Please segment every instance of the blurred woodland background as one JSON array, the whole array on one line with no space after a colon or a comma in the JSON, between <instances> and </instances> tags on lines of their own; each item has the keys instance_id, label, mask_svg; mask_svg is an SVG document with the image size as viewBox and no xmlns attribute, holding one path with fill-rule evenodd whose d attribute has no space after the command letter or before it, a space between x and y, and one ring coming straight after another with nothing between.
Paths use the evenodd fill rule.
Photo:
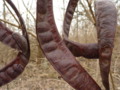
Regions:
<instances>
[{"instance_id":1,"label":"blurred woodland background","mask_svg":"<svg viewBox=\"0 0 120 90\"><path fill-rule=\"evenodd\" d=\"M31 57L29 63L26 68L22 75L20 75L17 79L6 85L0 88L0 90L74 90L73 88L68 85L65 81L61 79L57 73L46 59L42 53L38 45L38 43L36 39L35 31L36 5L36 0L11 0L17 2L15 4L23 17L26 24L27 30L29 34L30 43L31 49ZM97 40L96 29L94 25L95 21L94 22L94 17L91 13L89 5L91 5L93 11L94 13L94 1L96 0L80 0L74 15L74 18L72 22L69 38L74 41L76 41L82 43L90 43L97 42ZM120 0L113 0L115 3L116 7L118 11L118 23L115 40L114 45L115 43L115 45L112 57L111 72L110 80L111 86L111 90L120 90ZM14 12L11 8L5 1L6 0L1 0L0 7L1 5L0 14L0 21L4 22L7 26L8 27L15 32L21 33L19 25L19 22ZM104 90L103 86L101 82L99 66L99 60L94 59L89 59L89 60L82 57L77 58L77 59L81 64L95 80L102 88L102 90ZM8 63L16 56L18 52L16 50L12 49L5 45L0 42L0 59L1 57L0 64L0 68L1 68ZM61 35L62 37L62 25L64 18L65 11L69 0L53 0L53 2L57 2L59 3L54 3L54 9L57 8L59 9L59 13L55 14L55 17L60 15L59 19L55 19ZM18 3L22 2L21 3L21 4ZM61 7L58 6L63 6Z\"/></svg>"}]
</instances>

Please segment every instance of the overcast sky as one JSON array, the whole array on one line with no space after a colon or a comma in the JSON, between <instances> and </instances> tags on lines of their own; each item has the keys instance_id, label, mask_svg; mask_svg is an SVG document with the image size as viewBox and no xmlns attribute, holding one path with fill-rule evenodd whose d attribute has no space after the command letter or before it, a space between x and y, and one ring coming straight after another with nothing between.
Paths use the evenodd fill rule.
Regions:
<instances>
[{"instance_id":1,"label":"overcast sky","mask_svg":"<svg viewBox=\"0 0 120 90\"><path fill-rule=\"evenodd\" d=\"M60 27L62 27L63 21L63 15L64 13L63 8L66 8L67 5L69 0L59 0L53 0L54 12L55 19L58 27L59 31L62 31L59 29L63 29ZM32 7L31 8L30 10L33 14L35 18L36 8L36 0L23 0L28 8ZM26 10L23 5L22 0L12 0L16 6L20 11L20 13L25 13ZM3 0L0 0L0 9L1 7L0 11L1 13L3 9L2 8L3 4ZM63 1L65 2L65 4L64 6Z\"/></svg>"}]
</instances>

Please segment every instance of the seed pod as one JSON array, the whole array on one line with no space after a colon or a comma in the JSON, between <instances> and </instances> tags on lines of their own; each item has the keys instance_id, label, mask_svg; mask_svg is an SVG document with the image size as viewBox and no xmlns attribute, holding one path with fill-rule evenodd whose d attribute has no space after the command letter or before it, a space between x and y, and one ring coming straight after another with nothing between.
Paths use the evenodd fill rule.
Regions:
<instances>
[{"instance_id":1,"label":"seed pod","mask_svg":"<svg viewBox=\"0 0 120 90\"><path fill-rule=\"evenodd\" d=\"M97 0L95 3L95 7L96 23L97 30L98 40L99 53L100 67L101 74L103 85L105 86L106 90L110 90L109 81L110 63L111 65L111 57L114 45L113 46L115 34L117 22L117 11L115 7L115 6L112 1L108 0Z\"/></svg>"},{"instance_id":2,"label":"seed pod","mask_svg":"<svg viewBox=\"0 0 120 90\"><path fill-rule=\"evenodd\" d=\"M97 59L99 57L98 50L98 44L97 43L87 44L83 44L71 41L68 39L69 35L70 28L71 22L73 18L74 13L77 6L78 0L70 0L68 5L67 8L65 15L63 26L63 33L64 41L66 45L72 53L74 56L78 57L82 56L89 59Z\"/></svg>"},{"instance_id":3,"label":"seed pod","mask_svg":"<svg viewBox=\"0 0 120 90\"><path fill-rule=\"evenodd\" d=\"M19 51L18 55L17 56L14 60L4 67L5 68L0 69L0 86L4 85L15 79L17 77L23 72L25 67L28 63L30 55L30 49L29 45L28 36L26 30L26 26L25 28L24 22L20 14L13 3L12 2L11 0L6 0L10 5L13 9L17 15L21 24L23 36L20 35L13 32L3 24L0 21L0 41L9 46L15 49L18 49Z\"/></svg>"},{"instance_id":4,"label":"seed pod","mask_svg":"<svg viewBox=\"0 0 120 90\"><path fill-rule=\"evenodd\" d=\"M75 58L68 49L61 38L58 32L57 28L55 24L53 13L53 7L52 0L37 0L37 13L36 28L36 32L38 41L42 50L44 54L48 60L53 66L66 82L67 82L73 87L77 90L101 90L99 86L96 83L84 69L75 59ZM44 6L45 11L39 11L39 8ZM41 37L49 37L49 39L45 39ZM43 5L43 6L39 6L39 5ZM46 25L46 27L43 26ZM41 27L43 28L38 28Z\"/></svg>"}]
</instances>

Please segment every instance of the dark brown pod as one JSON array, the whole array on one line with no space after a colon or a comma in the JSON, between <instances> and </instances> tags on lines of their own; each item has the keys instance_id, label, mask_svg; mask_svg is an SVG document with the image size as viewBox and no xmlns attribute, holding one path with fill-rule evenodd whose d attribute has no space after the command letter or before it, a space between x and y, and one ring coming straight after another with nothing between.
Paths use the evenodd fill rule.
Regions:
<instances>
[{"instance_id":1,"label":"dark brown pod","mask_svg":"<svg viewBox=\"0 0 120 90\"><path fill-rule=\"evenodd\" d=\"M75 59L75 58L68 49L61 38L57 30L54 19L53 13L53 9L52 0L37 0L37 15L36 28L36 32L39 43L42 50L46 57L53 66L63 78L66 82L68 82L71 86L77 90L101 90L99 86L96 83L90 76L83 68ZM42 7L44 8L42 9L46 11L38 10ZM47 39L41 38L43 37L47 37ZM43 26L46 25L46 27ZM42 5L44 6L40 6L41 5ZM40 28L41 27L43 28Z\"/></svg>"},{"instance_id":2,"label":"dark brown pod","mask_svg":"<svg viewBox=\"0 0 120 90\"><path fill-rule=\"evenodd\" d=\"M98 48L98 44L97 43L95 44L96 43L90 44L83 44L71 41L66 38L64 38L64 41L69 50L70 50L75 57L80 57L80 56L90 59L98 59L99 57Z\"/></svg>"},{"instance_id":3,"label":"dark brown pod","mask_svg":"<svg viewBox=\"0 0 120 90\"><path fill-rule=\"evenodd\" d=\"M64 38L68 38L70 29L71 22L73 18L74 13L77 6L77 4L79 0L69 0L69 1L65 15L63 26L63 36Z\"/></svg>"},{"instance_id":4,"label":"dark brown pod","mask_svg":"<svg viewBox=\"0 0 120 90\"><path fill-rule=\"evenodd\" d=\"M25 50L26 52L27 46L26 40L24 36L20 35L17 33L12 32L9 28L7 28L1 21L0 24L0 41L5 44L11 47L12 48L16 49L20 51L23 50L21 51ZM24 49L21 48L24 47Z\"/></svg>"},{"instance_id":5,"label":"dark brown pod","mask_svg":"<svg viewBox=\"0 0 120 90\"><path fill-rule=\"evenodd\" d=\"M112 52L114 45L113 46L115 34L117 22L117 11L115 7L115 6L112 1L108 0L97 0L95 3L95 7L96 23L97 31L98 39L99 55L100 64L100 68L102 79L103 85L105 86L106 90L110 90L109 81L109 74L110 70L111 58Z\"/></svg>"},{"instance_id":6,"label":"dark brown pod","mask_svg":"<svg viewBox=\"0 0 120 90\"><path fill-rule=\"evenodd\" d=\"M70 3L74 0L71 0L71 2L69 2L65 16L63 27L63 29L64 41L67 46L74 56L78 56L76 57L82 56L86 58L99 58L100 60L100 67L101 71L102 81L106 89L107 90L109 90L109 81L108 77L110 69L110 64L112 52L114 40L115 33L116 27L117 17L117 13L114 3L109 0L108 1L102 0L97 0L95 3L96 19L97 26L96 24L98 35L98 44L82 44L75 42L71 41L67 39L69 35L70 26L75 9L75 8L77 5L76 3L74 7L72 6L75 4Z\"/></svg>"},{"instance_id":7,"label":"dark brown pod","mask_svg":"<svg viewBox=\"0 0 120 90\"><path fill-rule=\"evenodd\" d=\"M10 5L16 13L18 17L21 24L23 36L18 35L20 34L14 33L10 30L3 24L0 21L0 41L7 45L11 47L19 50L20 51L15 59L3 68L1 69L0 70L0 86L4 85L8 83L17 77L23 72L25 67L28 63L30 55L30 50L28 36L26 30L26 26L25 28L24 22L21 16L15 6L12 2L11 0L6 0Z\"/></svg>"},{"instance_id":8,"label":"dark brown pod","mask_svg":"<svg viewBox=\"0 0 120 90\"><path fill-rule=\"evenodd\" d=\"M67 46L74 56L78 57L82 56L89 59L97 59L99 57L98 50L98 44L96 43L87 44L83 44L71 41L68 39L69 35L70 28L71 22L73 18L74 13L77 6L78 0L70 0L66 11L63 25L63 33L64 41Z\"/></svg>"}]
</instances>

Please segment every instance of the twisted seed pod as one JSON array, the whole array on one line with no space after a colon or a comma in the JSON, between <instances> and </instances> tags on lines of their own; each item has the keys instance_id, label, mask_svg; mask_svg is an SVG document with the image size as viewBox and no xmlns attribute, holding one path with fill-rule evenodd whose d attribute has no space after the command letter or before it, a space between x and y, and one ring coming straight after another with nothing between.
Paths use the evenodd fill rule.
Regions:
<instances>
[{"instance_id":1,"label":"twisted seed pod","mask_svg":"<svg viewBox=\"0 0 120 90\"><path fill-rule=\"evenodd\" d=\"M99 57L98 50L98 44L95 43L91 44L83 44L71 41L68 39L70 28L71 22L73 18L74 13L77 6L77 4L79 0L70 0L67 8L64 20L63 27L63 33L64 41L66 45L72 53L74 56L78 57L82 56L89 59L95 59Z\"/></svg>"},{"instance_id":2,"label":"twisted seed pod","mask_svg":"<svg viewBox=\"0 0 120 90\"><path fill-rule=\"evenodd\" d=\"M74 12L73 12L69 13L69 7L71 11L72 10L74 9L72 9L71 8L71 3L69 3L66 13L66 15L64 21L64 35L65 39L64 40L66 44L69 49L73 54L73 55L78 56L82 56L88 58L98 58L99 56L100 60L100 64L101 74L104 86L105 86L106 90L109 90L109 82L108 77L110 69L110 64L112 51L114 40L115 32L116 28L116 24L117 20L116 21L117 16L117 12L115 6L112 2L108 0L108 1L99 0L95 2L98 4L95 4L96 8L95 7L96 13L96 17L98 36L99 43L97 44L80 44L76 42L71 41L67 39L68 37L69 32L70 28L71 21L73 16L72 16ZM69 18L67 17L71 16L71 18ZM75 7L73 7L74 8L75 11ZM69 14L67 14L68 12ZM68 20L69 19L71 20Z\"/></svg>"},{"instance_id":3,"label":"twisted seed pod","mask_svg":"<svg viewBox=\"0 0 120 90\"><path fill-rule=\"evenodd\" d=\"M2 39L0 41L1 41L7 45L13 48L20 50L20 51L15 59L10 63L4 67L5 68L0 69L0 86L4 85L4 84L8 83L14 79L22 73L29 60L30 54L30 49L29 45L28 36L26 31L26 27L25 26L22 18L15 6L12 2L11 0L6 0L11 6L16 13L18 17L21 24L21 25L23 36L21 36L18 34L14 33L11 31L0 22L0 36Z\"/></svg>"},{"instance_id":4,"label":"twisted seed pod","mask_svg":"<svg viewBox=\"0 0 120 90\"><path fill-rule=\"evenodd\" d=\"M83 68L75 59L75 58L68 49L65 45L58 32L55 23L53 13L52 0L37 0L37 15L36 28L36 32L38 40L38 41L43 52L46 57L53 66L63 78L66 82L68 82L71 86L77 90L101 90L99 86L96 83L90 76Z\"/></svg>"},{"instance_id":5,"label":"twisted seed pod","mask_svg":"<svg viewBox=\"0 0 120 90\"><path fill-rule=\"evenodd\" d=\"M97 29L98 39L99 54L99 58L100 62L99 60L100 65L100 69L102 78L103 85L105 86L106 90L110 90L109 83L109 74L111 61L111 57L114 45L113 46L115 34L117 22L117 11L115 7L115 6L112 1L108 0L98 0L95 2L95 6L96 22Z\"/></svg>"}]
</instances>

